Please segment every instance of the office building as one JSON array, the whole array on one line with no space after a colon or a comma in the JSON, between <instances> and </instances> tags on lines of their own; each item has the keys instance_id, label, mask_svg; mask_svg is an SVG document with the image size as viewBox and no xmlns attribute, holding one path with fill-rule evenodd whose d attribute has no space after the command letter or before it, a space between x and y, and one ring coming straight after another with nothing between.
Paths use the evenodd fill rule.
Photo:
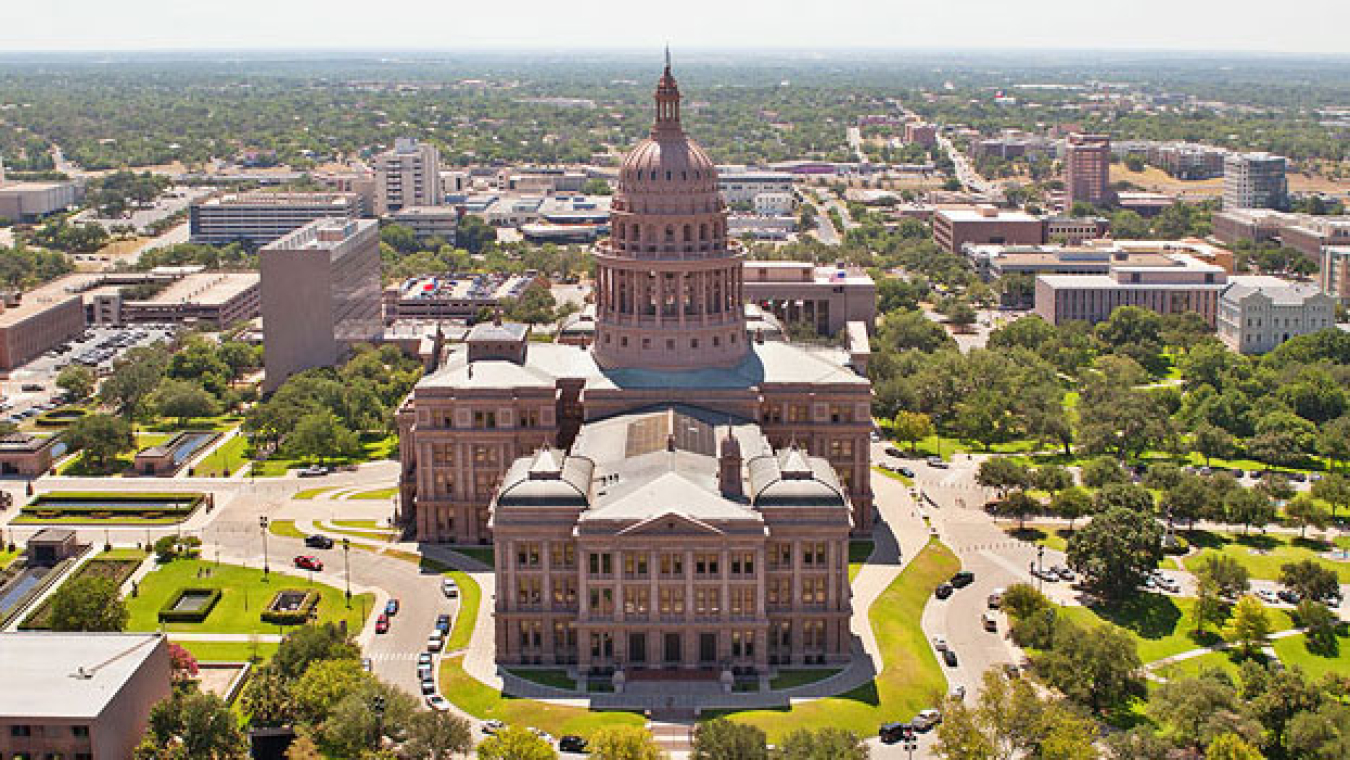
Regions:
<instances>
[{"instance_id":1,"label":"office building","mask_svg":"<svg viewBox=\"0 0 1350 760\"><path fill-rule=\"evenodd\" d=\"M49 215L77 206L84 198L84 186L82 182L72 181L61 181L7 182L0 176L0 218L19 223L34 223Z\"/></svg>"},{"instance_id":2,"label":"office building","mask_svg":"<svg viewBox=\"0 0 1350 760\"><path fill-rule=\"evenodd\" d=\"M1225 160L1229 153L1228 149L1200 144L1199 143L1154 143L1147 150L1147 159L1149 163L1163 170L1173 177L1186 180L1205 180L1224 176Z\"/></svg>"},{"instance_id":3,"label":"office building","mask_svg":"<svg viewBox=\"0 0 1350 760\"><path fill-rule=\"evenodd\" d=\"M8 371L24 364L63 342L81 334L85 328L85 311L80 291L74 286L78 279L62 278L25 292L11 292L0 294L0 371Z\"/></svg>"},{"instance_id":4,"label":"office building","mask_svg":"<svg viewBox=\"0 0 1350 760\"><path fill-rule=\"evenodd\" d=\"M940 247L952 253L960 253L966 244L976 244L1038 245L1044 242L1044 225L1041 219L1019 211L1000 209L991 205L938 209L932 216L933 239Z\"/></svg>"},{"instance_id":5,"label":"office building","mask_svg":"<svg viewBox=\"0 0 1350 760\"><path fill-rule=\"evenodd\" d=\"M791 194L793 190L793 175L787 172L754 170L743 167L718 167L718 185L726 204L753 204L756 197L762 194Z\"/></svg>"},{"instance_id":6,"label":"office building","mask_svg":"<svg viewBox=\"0 0 1350 760\"><path fill-rule=\"evenodd\" d=\"M875 327L876 309L876 284L864 269L842 265L817 266L809 262L777 261L745 261L742 282L746 299L787 325L805 323L813 326L821 336L836 336L851 322L861 322L870 330Z\"/></svg>"},{"instance_id":7,"label":"office building","mask_svg":"<svg viewBox=\"0 0 1350 760\"><path fill-rule=\"evenodd\" d=\"M275 390L288 377L309 368L335 365L352 344L375 341L381 333L381 283L378 224L375 220L326 219L313 222L263 248L260 252L261 302L264 336L265 392Z\"/></svg>"},{"instance_id":8,"label":"office building","mask_svg":"<svg viewBox=\"0 0 1350 760\"><path fill-rule=\"evenodd\" d=\"M1081 202L1099 205L1111 202L1110 179L1110 167L1111 157L1110 138L1106 135L1073 133L1068 137L1063 156L1063 175L1066 197L1066 205Z\"/></svg>"},{"instance_id":9,"label":"office building","mask_svg":"<svg viewBox=\"0 0 1350 760\"><path fill-rule=\"evenodd\" d=\"M1048 322L1057 325L1072 321L1083 321L1093 324L1106 320L1117 307L1129 305L1141 307L1162 314L1197 312L1213 327L1216 323L1219 296L1227 286L1228 274L1221 265L1204 262L1186 253L1163 253L1149 257L1134 257L1122 262L1112 262L1106 274L1038 275L1035 282L1035 312Z\"/></svg>"},{"instance_id":10,"label":"office building","mask_svg":"<svg viewBox=\"0 0 1350 760\"><path fill-rule=\"evenodd\" d=\"M1220 297L1217 324L1218 336L1230 349L1245 354L1260 354L1272 350L1291 338L1333 327L1336 301L1313 284L1292 282L1268 276L1234 276Z\"/></svg>"},{"instance_id":11,"label":"office building","mask_svg":"<svg viewBox=\"0 0 1350 760\"><path fill-rule=\"evenodd\" d=\"M1044 240L1052 242L1060 242L1067 245L1075 245L1105 237L1110 233L1110 221L1102 217L1081 217L1060 216L1044 218L1045 231Z\"/></svg>"},{"instance_id":12,"label":"office building","mask_svg":"<svg viewBox=\"0 0 1350 760\"><path fill-rule=\"evenodd\" d=\"M1345 246L1329 246L1323 249L1322 259L1319 271L1319 285L1324 292L1336 299L1344 306L1350 306L1350 245Z\"/></svg>"},{"instance_id":13,"label":"office building","mask_svg":"<svg viewBox=\"0 0 1350 760\"><path fill-rule=\"evenodd\" d=\"M1223 204L1224 210L1251 208L1285 209L1288 204L1288 195L1286 174L1287 162L1284 157L1265 153L1232 153L1225 157Z\"/></svg>"},{"instance_id":14,"label":"office building","mask_svg":"<svg viewBox=\"0 0 1350 760\"><path fill-rule=\"evenodd\" d=\"M172 675L167 640L161 634L73 633L0 633L0 673L4 673L5 687L0 690L0 757L8 759L127 760L142 737L153 705L170 696Z\"/></svg>"},{"instance_id":15,"label":"office building","mask_svg":"<svg viewBox=\"0 0 1350 760\"><path fill-rule=\"evenodd\" d=\"M225 245L238 242L251 247L262 247L316 220L334 218L355 219L362 216L363 201L357 193L256 192L228 193L196 201L189 208L189 226L192 242L215 245Z\"/></svg>"},{"instance_id":16,"label":"office building","mask_svg":"<svg viewBox=\"0 0 1350 760\"><path fill-rule=\"evenodd\" d=\"M438 238L453 246L456 240L459 221L462 211L458 206L413 206L402 208L392 214L394 223L408 227L421 242L434 237Z\"/></svg>"},{"instance_id":17,"label":"office building","mask_svg":"<svg viewBox=\"0 0 1350 760\"><path fill-rule=\"evenodd\" d=\"M1213 233L1219 239L1229 245L1243 240L1258 243L1277 242L1300 252L1311 261L1320 264L1325 248L1350 246L1350 215L1326 216L1284 212L1271 209L1225 209L1212 215Z\"/></svg>"},{"instance_id":18,"label":"office building","mask_svg":"<svg viewBox=\"0 0 1350 760\"><path fill-rule=\"evenodd\" d=\"M909 122L905 124L903 140L907 143L918 144L926 147L930 147L936 144L936 138L937 130L935 125L919 122Z\"/></svg>"},{"instance_id":19,"label":"office building","mask_svg":"<svg viewBox=\"0 0 1350 760\"><path fill-rule=\"evenodd\" d=\"M172 324L193 324L220 329L257 317L260 312L260 275L250 272L164 271L178 268L161 268L144 275L110 274L93 281L84 293L87 324L116 326L149 323ZM148 295L127 295L133 287L147 285L159 288Z\"/></svg>"},{"instance_id":20,"label":"office building","mask_svg":"<svg viewBox=\"0 0 1350 760\"><path fill-rule=\"evenodd\" d=\"M452 274L411 278L384 291L384 312L386 323L398 320L474 320L484 311L495 311L509 299L520 299L529 289L537 287L547 288L550 284L536 272L519 275L498 273L482 274Z\"/></svg>"},{"instance_id":21,"label":"office building","mask_svg":"<svg viewBox=\"0 0 1350 760\"><path fill-rule=\"evenodd\" d=\"M382 216L389 215L406 207L443 205L445 200L440 171L439 151L434 145L423 143L411 138L398 138L393 149L379 154L375 159L376 191L376 214Z\"/></svg>"}]
</instances>

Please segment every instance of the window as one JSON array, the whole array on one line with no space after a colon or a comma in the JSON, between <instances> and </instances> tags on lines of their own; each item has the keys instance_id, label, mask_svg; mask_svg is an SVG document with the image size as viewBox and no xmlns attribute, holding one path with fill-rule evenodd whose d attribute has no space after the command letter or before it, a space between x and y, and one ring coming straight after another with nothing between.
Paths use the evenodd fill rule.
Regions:
<instances>
[{"instance_id":1,"label":"window","mask_svg":"<svg viewBox=\"0 0 1350 760\"><path fill-rule=\"evenodd\" d=\"M13 725L10 727L11 737L32 737L32 727L29 725Z\"/></svg>"},{"instance_id":2,"label":"window","mask_svg":"<svg viewBox=\"0 0 1350 760\"><path fill-rule=\"evenodd\" d=\"M608 575L612 573L612 559L610 554L606 553L593 553L589 553L589 572L593 575Z\"/></svg>"},{"instance_id":3,"label":"window","mask_svg":"<svg viewBox=\"0 0 1350 760\"><path fill-rule=\"evenodd\" d=\"M496 429L496 413L491 411L474 411L474 427L481 429Z\"/></svg>"},{"instance_id":4,"label":"window","mask_svg":"<svg viewBox=\"0 0 1350 760\"><path fill-rule=\"evenodd\" d=\"M660 562L661 563L660 572L663 577L683 577L684 573L683 564L684 555L677 553L666 553L661 555Z\"/></svg>"},{"instance_id":5,"label":"window","mask_svg":"<svg viewBox=\"0 0 1350 760\"><path fill-rule=\"evenodd\" d=\"M754 641L755 639L753 631L732 631L732 656L737 657L754 657Z\"/></svg>"},{"instance_id":6,"label":"window","mask_svg":"<svg viewBox=\"0 0 1350 760\"><path fill-rule=\"evenodd\" d=\"M660 589L660 611L662 615L682 615L684 612L684 589L676 587L664 587Z\"/></svg>"},{"instance_id":7,"label":"window","mask_svg":"<svg viewBox=\"0 0 1350 760\"><path fill-rule=\"evenodd\" d=\"M88 726L78 726L72 726L72 735L78 738L88 738L90 734L90 730Z\"/></svg>"},{"instance_id":8,"label":"window","mask_svg":"<svg viewBox=\"0 0 1350 760\"><path fill-rule=\"evenodd\" d=\"M772 544L769 551L768 560L771 569L787 569L792 567L792 544L784 542Z\"/></svg>"},{"instance_id":9,"label":"window","mask_svg":"<svg viewBox=\"0 0 1350 760\"><path fill-rule=\"evenodd\" d=\"M535 577L523 577L517 579L517 603L522 606L539 606L542 602L542 579Z\"/></svg>"},{"instance_id":10,"label":"window","mask_svg":"<svg viewBox=\"0 0 1350 760\"><path fill-rule=\"evenodd\" d=\"M701 588L695 589L695 614L702 616L715 616L720 614L721 592L719 588Z\"/></svg>"},{"instance_id":11,"label":"window","mask_svg":"<svg viewBox=\"0 0 1350 760\"><path fill-rule=\"evenodd\" d=\"M577 587L575 579L567 578L555 579L552 584L552 597L555 604L562 605L569 607L574 607L577 602Z\"/></svg>"},{"instance_id":12,"label":"window","mask_svg":"<svg viewBox=\"0 0 1350 760\"><path fill-rule=\"evenodd\" d=\"M551 544L550 563L553 568L562 569L574 569L576 565L575 546L570 543L559 542Z\"/></svg>"},{"instance_id":13,"label":"window","mask_svg":"<svg viewBox=\"0 0 1350 760\"><path fill-rule=\"evenodd\" d=\"M609 588L591 588L589 591L589 602L588 609L593 613L609 615L614 612L614 604L613 589Z\"/></svg>"},{"instance_id":14,"label":"window","mask_svg":"<svg viewBox=\"0 0 1350 760\"><path fill-rule=\"evenodd\" d=\"M527 569L540 567L541 563L541 549L539 543L530 542L517 545L517 567Z\"/></svg>"},{"instance_id":15,"label":"window","mask_svg":"<svg viewBox=\"0 0 1350 760\"><path fill-rule=\"evenodd\" d=\"M801 583L802 587L802 602L805 604L824 604L826 600L826 582L824 578L803 578Z\"/></svg>"},{"instance_id":16,"label":"window","mask_svg":"<svg viewBox=\"0 0 1350 760\"><path fill-rule=\"evenodd\" d=\"M715 576L719 575L719 558L717 554L705 553L695 554L695 572L696 576Z\"/></svg>"},{"instance_id":17,"label":"window","mask_svg":"<svg viewBox=\"0 0 1350 760\"><path fill-rule=\"evenodd\" d=\"M735 588L731 589L731 614L738 616L746 616L753 615L756 611L756 590L752 588Z\"/></svg>"},{"instance_id":18,"label":"window","mask_svg":"<svg viewBox=\"0 0 1350 760\"><path fill-rule=\"evenodd\" d=\"M766 585L766 601L769 606L781 607L782 606L790 606L792 602L791 595L792 584L790 580L786 579L770 580Z\"/></svg>"},{"instance_id":19,"label":"window","mask_svg":"<svg viewBox=\"0 0 1350 760\"><path fill-rule=\"evenodd\" d=\"M811 567L822 568L826 567L826 544L823 542L810 542L802 545L802 563L804 567Z\"/></svg>"},{"instance_id":20,"label":"window","mask_svg":"<svg viewBox=\"0 0 1350 760\"><path fill-rule=\"evenodd\" d=\"M754 552L734 552L731 556L731 573L735 576L753 576L754 572Z\"/></svg>"},{"instance_id":21,"label":"window","mask_svg":"<svg viewBox=\"0 0 1350 760\"><path fill-rule=\"evenodd\" d=\"M625 587L623 594L625 615L646 615L649 610L649 589L641 588Z\"/></svg>"},{"instance_id":22,"label":"window","mask_svg":"<svg viewBox=\"0 0 1350 760\"><path fill-rule=\"evenodd\" d=\"M648 555L644 552L635 552L629 551L623 553L624 565L624 573L626 577L635 578L645 578L648 574Z\"/></svg>"}]
</instances>

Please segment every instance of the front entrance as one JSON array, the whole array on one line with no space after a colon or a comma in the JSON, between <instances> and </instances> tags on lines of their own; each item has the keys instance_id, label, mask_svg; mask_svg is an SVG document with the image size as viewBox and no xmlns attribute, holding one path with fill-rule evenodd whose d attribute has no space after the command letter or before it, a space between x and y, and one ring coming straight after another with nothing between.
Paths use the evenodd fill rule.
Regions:
<instances>
[{"instance_id":1,"label":"front entrance","mask_svg":"<svg viewBox=\"0 0 1350 760\"><path fill-rule=\"evenodd\" d=\"M645 665L647 661L646 644L646 633L631 633L628 644L628 657L630 662L635 665Z\"/></svg>"},{"instance_id":2,"label":"front entrance","mask_svg":"<svg viewBox=\"0 0 1350 760\"><path fill-rule=\"evenodd\" d=\"M666 633L664 643L664 661L667 666L679 666L683 661L681 635L678 633Z\"/></svg>"},{"instance_id":3,"label":"front entrance","mask_svg":"<svg viewBox=\"0 0 1350 760\"><path fill-rule=\"evenodd\" d=\"M700 664L705 665L714 664L717 658L717 641L715 633L701 633L699 640L699 656Z\"/></svg>"}]
</instances>

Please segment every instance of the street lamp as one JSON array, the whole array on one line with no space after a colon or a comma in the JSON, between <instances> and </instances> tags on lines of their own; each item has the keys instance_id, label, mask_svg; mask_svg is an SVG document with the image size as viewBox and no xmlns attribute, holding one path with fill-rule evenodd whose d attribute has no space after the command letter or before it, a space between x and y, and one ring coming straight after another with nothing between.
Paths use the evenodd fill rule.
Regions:
<instances>
[{"instance_id":1,"label":"street lamp","mask_svg":"<svg viewBox=\"0 0 1350 760\"><path fill-rule=\"evenodd\" d=\"M263 571L264 573L264 580L268 580L269 570L267 547L267 536L269 520L266 515L259 516L259 523L262 536L264 559Z\"/></svg>"},{"instance_id":2,"label":"street lamp","mask_svg":"<svg viewBox=\"0 0 1350 760\"><path fill-rule=\"evenodd\" d=\"M381 695L376 695L373 699L373 711L376 717L375 750L379 748L381 736L383 731L383 720L386 706L384 697Z\"/></svg>"},{"instance_id":3,"label":"street lamp","mask_svg":"<svg viewBox=\"0 0 1350 760\"><path fill-rule=\"evenodd\" d=\"M1037 550L1038 582L1039 588L1043 590L1043 585L1044 581L1043 576L1044 571L1043 568L1043 559L1045 547L1043 546L1038 546Z\"/></svg>"},{"instance_id":4,"label":"street lamp","mask_svg":"<svg viewBox=\"0 0 1350 760\"><path fill-rule=\"evenodd\" d=\"M347 609L351 609L351 591L349 561L349 553L350 543L348 538L344 537L342 543L344 562L344 574L346 582L345 596Z\"/></svg>"}]
</instances>

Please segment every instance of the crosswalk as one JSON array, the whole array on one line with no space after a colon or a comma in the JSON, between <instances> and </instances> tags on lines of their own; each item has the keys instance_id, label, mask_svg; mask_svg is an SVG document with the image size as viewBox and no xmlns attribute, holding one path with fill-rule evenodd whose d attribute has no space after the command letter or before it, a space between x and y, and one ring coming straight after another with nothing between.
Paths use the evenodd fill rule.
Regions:
<instances>
[{"instance_id":1,"label":"crosswalk","mask_svg":"<svg viewBox=\"0 0 1350 760\"><path fill-rule=\"evenodd\" d=\"M389 652L371 652L366 655L374 662L412 662L417 660L420 653L416 652Z\"/></svg>"}]
</instances>

